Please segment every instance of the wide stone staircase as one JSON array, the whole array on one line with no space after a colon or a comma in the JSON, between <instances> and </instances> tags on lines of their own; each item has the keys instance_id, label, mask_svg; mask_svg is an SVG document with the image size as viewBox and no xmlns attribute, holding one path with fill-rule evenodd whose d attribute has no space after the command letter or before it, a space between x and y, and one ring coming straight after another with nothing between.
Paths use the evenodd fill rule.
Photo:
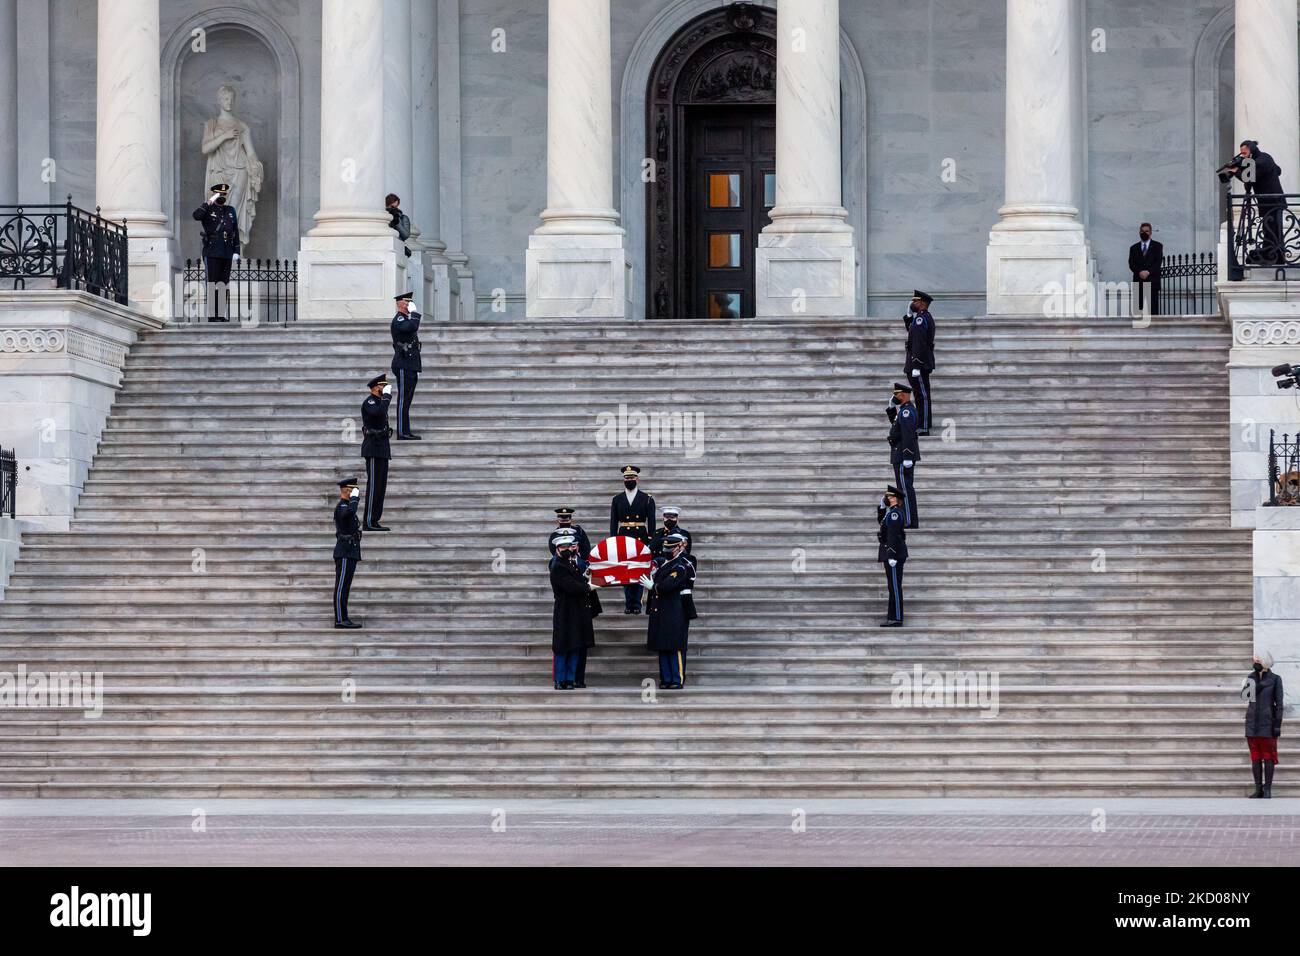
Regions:
<instances>
[{"instance_id":1,"label":"wide stone staircase","mask_svg":"<svg viewBox=\"0 0 1300 956\"><path fill-rule=\"evenodd\" d=\"M78 710L11 710L0 715L0 796L578 796L1243 795L1250 784L1238 688L1251 656L1250 536L1228 528L1227 332L1212 318L1161 318L1145 331L1119 319L991 320L939 316L934 432L925 442L917 481L922 528L909 534L906 628L883 630L884 586L876 555L876 498L889 477L884 406L903 361L899 319L440 325L424 329L426 371L413 408L422 443L396 443L385 520L395 531L366 536L351 605L364 631L332 629L332 508L338 477L359 471L359 411L366 380L388 364L387 323L165 329L136 346L70 532L30 535L0 610L0 670L103 672L105 712L90 720ZM604 536L621 465L639 464L646 491L681 510L701 564L685 691L657 691L655 659L644 652L646 617L621 614L621 593L607 593L585 691L552 691L546 542L556 505L572 505L594 541ZM975 706L899 706L894 675L962 671L997 680L997 715ZM679 412L703 428L701 444L646 447L636 415ZM610 436L622 404L632 432Z\"/></svg>"}]
</instances>

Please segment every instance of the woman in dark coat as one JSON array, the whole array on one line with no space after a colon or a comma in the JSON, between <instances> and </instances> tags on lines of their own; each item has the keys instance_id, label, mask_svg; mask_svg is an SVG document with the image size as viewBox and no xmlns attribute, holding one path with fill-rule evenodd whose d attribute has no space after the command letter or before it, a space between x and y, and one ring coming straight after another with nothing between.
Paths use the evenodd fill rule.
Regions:
<instances>
[{"instance_id":1,"label":"woman in dark coat","mask_svg":"<svg viewBox=\"0 0 1300 956\"><path fill-rule=\"evenodd\" d=\"M689 591L695 578L695 568L684 554L685 537L673 533L664 540L665 559L653 570L652 576L644 576L641 581L648 594L648 649L659 655L660 673L659 686L664 689L682 689L684 682L684 667L691 614L683 591Z\"/></svg>"},{"instance_id":2,"label":"woman in dark coat","mask_svg":"<svg viewBox=\"0 0 1300 956\"><path fill-rule=\"evenodd\" d=\"M1277 739L1280 735L1283 716L1284 692L1281 678L1272 671L1273 657L1265 651L1255 655L1253 669L1243 683L1243 695L1249 701L1245 721L1245 734L1250 749L1255 790L1250 796L1254 798L1270 798L1275 765L1278 761Z\"/></svg>"},{"instance_id":3,"label":"woman in dark coat","mask_svg":"<svg viewBox=\"0 0 1300 956\"><path fill-rule=\"evenodd\" d=\"M585 568L579 557L577 537L570 535L555 539L557 555L551 559L549 569L554 598L552 650L554 655L553 681L556 690L575 689L579 661L594 644L593 617L599 613L598 597L593 593L596 589L584 572Z\"/></svg>"}]
</instances>

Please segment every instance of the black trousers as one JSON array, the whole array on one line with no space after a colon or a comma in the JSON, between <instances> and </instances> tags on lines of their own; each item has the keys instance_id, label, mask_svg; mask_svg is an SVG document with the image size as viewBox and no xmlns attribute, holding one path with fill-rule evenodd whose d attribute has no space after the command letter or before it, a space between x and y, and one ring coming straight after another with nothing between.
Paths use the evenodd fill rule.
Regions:
<instances>
[{"instance_id":1,"label":"black trousers","mask_svg":"<svg viewBox=\"0 0 1300 956\"><path fill-rule=\"evenodd\" d=\"M901 504L907 528L912 529L919 528L919 518L914 486L915 461L911 467L906 467L901 463L894 465L896 485L902 496Z\"/></svg>"},{"instance_id":2,"label":"black trousers","mask_svg":"<svg viewBox=\"0 0 1300 956\"><path fill-rule=\"evenodd\" d=\"M336 574L334 592L334 605L335 623L342 623L348 620L348 600L357 561L355 558L335 558Z\"/></svg>"},{"instance_id":3,"label":"black trousers","mask_svg":"<svg viewBox=\"0 0 1300 956\"><path fill-rule=\"evenodd\" d=\"M389 466L389 458L366 457L367 479L363 526L372 527L380 523L383 512Z\"/></svg>"},{"instance_id":4,"label":"black trousers","mask_svg":"<svg viewBox=\"0 0 1300 956\"><path fill-rule=\"evenodd\" d=\"M575 683L579 685L585 684L585 675L588 651L588 648L582 647L578 652L575 676Z\"/></svg>"},{"instance_id":5,"label":"black trousers","mask_svg":"<svg viewBox=\"0 0 1300 956\"><path fill-rule=\"evenodd\" d=\"M212 317L219 319L223 317L223 305L227 306L224 316L228 318L228 287L232 266L232 259L220 257L205 257L205 272L207 284L206 292L208 300L212 302L214 311Z\"/></svg>"},{"instance_id":6,"label":"black trousers","mask_svg":"<svg viewBox=\"0 0 1300 956\"><path fill-rule=\"evenodd\" d=\"M398 437L411 435L410 408L419 378L419 373L411 370L402 369L395 372L397 381L396 388L397 407L398 411L397 430Z\"/></svg>"},{"instance_id":7,"label":"black trousers","mask_svg":"<svg viewBox=\"0 0 1300 956\"><path fill-rule=\"evenodd\" d=\"M931 404L930 371L916 366L915 370L920 372L919 376L914 376L908 373L909 384L913 387L918 419L918 431L927 432L931 429Z\"/></svg>"},{"instance_id":8,"label":"black trousers","mask_svg":"<svg viewBox=\"0 0 1300 956\"><path fill-rule=\"evenodd\" d=\"M1137 302L1137 309L1139 314L1148 314L1152 316L1160 315L1159 301L1160 295L1160 285L1158 280L1140 280L1135 276L1133 280L1138 289ZM1146 312L1148 298L1149 299L1149 313Z\"/></svg>"},{"instance_id":9,"label":"black trousers","mask_svg":"<svg viewBox=\"0 0 1300 956\"><path fill-rule=\"evenodd\" d=\"M887 579L887 619L901 622L904 618L903 593L902 582L905 561L900 561L892 568L887 561L881 563Z\"/></svg>"}]
</instances>

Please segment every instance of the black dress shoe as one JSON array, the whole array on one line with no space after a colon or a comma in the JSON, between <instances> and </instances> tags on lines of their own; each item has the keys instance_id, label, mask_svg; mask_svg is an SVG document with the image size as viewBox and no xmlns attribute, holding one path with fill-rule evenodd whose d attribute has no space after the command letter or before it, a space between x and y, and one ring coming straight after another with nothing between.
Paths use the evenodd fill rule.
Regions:
<instances>
[{"instance_id":1,"label":"black dress shoe","mask_svg":"<svg viewBox=\"0 0 1300 956\"><path fill-rule=\"evenodd\" d=\"M638 613L637 609L629 608L625 607L624 613L629 615L631 614Z\"/></svg>"},{"instance_id":2,"label":"black dress shoe","mask_svg":"<svg viewBox=\"0 0 1300 956\"><path fill-rule=\"evenodd\" d=\"M371 526L363 526L363 531L382 532L387 532L391 531L391 528L380 525L375 525Z\"/></svg>"},{"instance_id":3,"label":"black dress shoe","mask_svg":"<svg viewBox=\"0 0 1300 956\"><path fill-rule=\"evenodd\" d=\"M587 684L586 686L585 682L578 681L573 683L573 687L576 689L586 689Z\"/></svg>"},{"instance_id":4,"label":"black dress shoe","mask_svg":"<svg viewBox=\"0 0 1300 956\"><path fill-rule=\"evenodd\" d=\"M396 440L405 441L411 440L416 441L422 440L421 436L413 434L409 434L407 435L398 435Z\"/></svg>"},{"instance_id":5,"label":"black dress shoe","mask_svg":"<svg viewBox=\"0 0 1300 956\"><path fill-rule=\"evenodd\" d=\"M363 626L350 620L346 620L342 622L336 622L333 626L337 629L359 629Z\"/></svg>"},{"instance_id":6,"label":"black dress shoe","mask_svg":"<svg viewBox=\"0 0 1300 956\"><path fill-rule=\"evenodd\" d=\"M884 622L879 626L886 627L903 627L903 621L892 620L888 620Z\"/></svg>"},{"instance_id":7,"label":"black dress shoe","mask_svg":"<svg viewBox=\"0 0 1300 956\"><path fill-rule=\"evenodd\" d=\"M571 681L565 681L563 688L565 690L571 690L575 689L575 683Z\"/></svg>"},{"instance_id":8,"label":"black dress shoe","mask_svg":"<svg viewBox=\"0 0 1300 956\"><path fill-rule=\"evenodd\" d=\"M669 686L668 682L661 680L658 683L659 689L667 689Z\"/></svg>"},{"instance_id":9,"label":"black dress shoe","mask_svg":"<svg viewBox=\"0 0 1300 956\"><path fill-rule=\"evenodd\" d=\"M554 690L559 691L565 689L563 682L558 681L554 683Z\"/></svg>"},{"instance_id":10,"label":"black dress shoe","mask_svg":"<svg viewBox=\"0 0 1300 956\"><path fill-rule=\"evenodd\" d=\"M683 689L683 685L680 683L670 683L666 689L673 690L678 690Z\"/></svg>"},{"instance_id":11,"label":"black dress shoe","mask_svg":"<svg viewBox=\"0 0 1300 956\"><path fill-rule=\"evenodd\" d=\"M930 434L930 430L926 429L924 430L918 430L917 434L920 436L927 436Z\"/></svg>"}]
</instances>

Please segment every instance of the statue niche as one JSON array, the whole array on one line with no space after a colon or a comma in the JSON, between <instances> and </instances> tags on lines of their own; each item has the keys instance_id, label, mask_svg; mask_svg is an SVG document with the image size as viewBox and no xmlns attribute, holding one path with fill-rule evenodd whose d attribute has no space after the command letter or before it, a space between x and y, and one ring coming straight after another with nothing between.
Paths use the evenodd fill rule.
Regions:
<instances>
[{"instance_id":1,"label":"statue niche","mask_svg":"<svg viewBox=\"0 0 1300 956\"><path fill-rule=\"evenodd\" d=\"M264 168L256 153L248 126L233 113L236 97L235 89L225 84L218 91L219 114L205 122L200 146L207 160L204 189L223 182L230 185L228 203L235 209L238 219L241 245L248 245L256 214L256 205L264 180Z\"/></svg>"}]
</instances>

